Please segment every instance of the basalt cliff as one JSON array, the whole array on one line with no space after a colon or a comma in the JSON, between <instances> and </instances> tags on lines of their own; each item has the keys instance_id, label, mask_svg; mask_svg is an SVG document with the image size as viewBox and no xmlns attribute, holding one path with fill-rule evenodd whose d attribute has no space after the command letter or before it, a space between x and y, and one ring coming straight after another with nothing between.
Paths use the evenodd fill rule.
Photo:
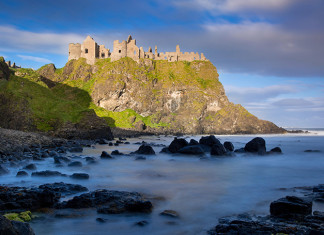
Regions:
<instances>
[{"instance_id":1,"label":"basalt cliff","mask_svg":"<svg viewBox=\"0 0 324 235\"><path fill-rule=\"evenodd\" d=\"M162 60L142 59L138 61L127 57L111 62L110 58L97 60L93 65L87 64L84 58L70 60L63 68L57 70L53 64L45 65L35 72L31 69L12 69L9 79L0 79L0 127L32 131L41 131L60 136L72 135L82 130L86 133L112 127L113 131L117 128L151 133L176 134L200 134L204 133L225 134L252 133L283 133L285 130L268 121L260 120L240 105L231 103L226 95L215 66L209 61L196 60L191 62L183 61L170 62Z\"/></svg>"}]
</instances>

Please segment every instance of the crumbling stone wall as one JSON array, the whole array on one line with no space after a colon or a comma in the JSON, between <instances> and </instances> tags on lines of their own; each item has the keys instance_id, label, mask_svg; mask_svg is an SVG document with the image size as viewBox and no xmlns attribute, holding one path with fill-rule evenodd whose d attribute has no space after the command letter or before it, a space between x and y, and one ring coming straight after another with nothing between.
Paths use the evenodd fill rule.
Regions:
<instances>
[{"instance_id":1,"label":"crumbling stone wall","mask_svg":"<svg viewBox=\"0 0 324 235\"><path fill-rule=\"evenodd\" d=\"M155 46L154 53L150 46L146 53L142 47L138 48L136 44L136 40L129 35L128 39L121 42L117 40L113 41L113 50L112 52L103 45L98 46L96 42L88 35L83 44L75 43L77 44L71 43L69 45L69 60L73 59L86 58L87 64L94 64L96 59L111 58L111 61L115 61L120 59L124 57L129 57L136 61L142 58L145 58L157 60L166 60L170 62L179 61L207 60L203 53L201 53L201 57L198 52L186 52L182 53L178 44L175 52L164 52L158 53L157 46Z\"/></svg>"}]
</instances>

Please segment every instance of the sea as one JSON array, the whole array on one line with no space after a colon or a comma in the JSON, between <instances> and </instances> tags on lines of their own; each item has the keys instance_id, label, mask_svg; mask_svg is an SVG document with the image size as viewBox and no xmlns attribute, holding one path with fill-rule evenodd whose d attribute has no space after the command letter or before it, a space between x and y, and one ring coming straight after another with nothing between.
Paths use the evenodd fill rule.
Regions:
<instances>
[{"instance_id":1,"label":"sea","mask_svg":"<svg viewBox=\"0 0 324 235\"><path fill-rule=\"evenodd\" d=\"M257 136L265 138L267 151L277 146L282 149L283 154L259 156L242 153L237 153L230 157L213 157L208 154L204 157L183 155L171 155L160 152L164 145L169 145L174 137L170 136L145 136L137 138L127 139L130 143L117 146L97 145L84 149L81 154L69 154L75 159L83 162L83 168L55 167L53 159L49 159L42 161L35 161L38 170L56 170L62 173L71 174L75 172L82 172L90 174L90 180L78 180L67 177L51 177L47 178L37 177L16 178L18 168L10 168L10 174L1 177L1 184L30 187L48 183L60 182L81 184L90 190L103 189L140 192L153 203L154 208L151 214L124 214L114 215L98 214L95 209L67 210L60 210L59 213L67 216L57 216L58 211L50 210L46 213L34 213L37 217L30 223L36 234L58 235L71 234L86 235L95 234L205 234L210 229L217 225L219 218L244 213L248 213L261 216L269 214L269 206L271 202L287 195L294 195L299 196L304 193L298 187L313 186L324 183L324 128L318 129L303 128L307 133L276 134L264 135L219 135L215 136L222 142L231 141L236 149L244 147L247 142ZM128 154L138 149L142 141L152 144L157 155L151 156L146 156L146 160L135 160L136 157ZM109 152L117 150L126 155L117 156L112 160L100 159L101 151ZM175 210L179 215L178 219L159 215L165 210ZM86 164L85 156L92 156L98 159L97 164ZM324 210L324 204L317 203L313 205L313 210ZM192 139L199 140L201 136L184 136L188 141ZM147 221L147 225L143 226L135 225L140 221ZM105 219L106 223L100 223L95 220L99 217ZM73 196L67 196L61 200L68 200Z\"/></svg>"}]
</instances>

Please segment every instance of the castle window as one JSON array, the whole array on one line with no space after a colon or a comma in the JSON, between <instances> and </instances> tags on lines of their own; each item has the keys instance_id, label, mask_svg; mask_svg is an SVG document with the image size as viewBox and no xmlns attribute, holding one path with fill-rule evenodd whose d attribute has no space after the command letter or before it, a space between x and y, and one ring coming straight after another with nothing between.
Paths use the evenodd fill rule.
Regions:
<instances>
[{"instance_id":1,"label":"castle window","mask_svg":"<svg viewBox=\"0 0 324 235\"><path fill-rule=\"evenodd\" d=\"M119 53L121 53L121 50L119 50Z\"/></svg>"},{"instance_id":2,"label":"castle window","mask_svg":"<svg viewBox=\"0 0 324 235\"><path fill-rule=\"evenodd\" d=\"M102 53L101 56L103 59L105 57L105 53Z\"/></svg>"},{"instance_id":3,"label":"castle window","mask_svg":"<svg viewBox=\"0 0 324 235\"><path fill-rule=\"evenodd\" d=\"M87 54L88 53L88 49L85 49L85 53Z\"/></svg>"}]
</instances>

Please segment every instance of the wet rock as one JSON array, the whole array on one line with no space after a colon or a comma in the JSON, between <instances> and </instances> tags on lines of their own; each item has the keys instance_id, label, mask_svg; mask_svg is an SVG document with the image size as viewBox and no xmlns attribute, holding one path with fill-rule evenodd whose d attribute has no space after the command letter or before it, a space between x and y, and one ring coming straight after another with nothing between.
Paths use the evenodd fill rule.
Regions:
<instances>
[{"instance_id":1,"label":"wet rock","mask_svg":"<svg viewBox=\"0 0 324 235\"><path fill-rule=\"evenodd\" d=\"M0 175L8 174L9 172L9 170L7 168L0 164Z\"/></svg>"},{"instance_id":2,"label":"wet rock","mask_svg":"<svg viewBox=\"0 0 324 235\"><path fill-rule=\"evenodd\" d=\"M82 167L82 162L78 161L74 161L70 163L67 165L70 167Z\"/></svg>"},{"instance_id":3,"label":"wet rock","mask_svg":"<svg viewBox=\"0 0 324 235\"><path fill-rule=\"evenodd\" d=\"M211 136L205 136L201 137L200 141L199 139L199 144L205 145L211 147L216 144L217 145L221 144L219 140L213 135L209 135Z\"/></svg>"},{"instance_id":4,"label":"wet rock","mask_svg":"<svg viewBox=\"0 0 324 235\"><path fill-rule=\"evenodd\" d=\"M120 153L119 150L115 150L111 152L111 155L123 155L123 153Z\"/></svg>"},{"instance_id":5,"label":"wet rock","mask_svg":"<svg viewBox=\"0 0 324 235\"><path fill-rule=\"evenodd\" d=\"M185 154L199 155L204 154L204 151L200 145L191 145L184 147L177 151L180 153Z\"/></svg>"},{"instance_id":6,"label":"wet rock","mask_svg":"<svg viewBox=\"0 0 324 235\"><path fill-rule=\"evenodd\" d=\"M102 151L100 158L103 159L112 159L114 158L105 151Z\"/></svg>"},{"instance_id":7,"label":"wet rock","mask_svg":"<svg viewBox=\"0 0 324 235\"><path fill-rule=\"evenodd\" d=\"M92 161L96 161L96 158L95 157L91 157L87 156L86 158L85 156L85 159L87 162Z\"/></svg>"},{"instance_id":8,"label":"wet rock","mask_svg":"<svg viewBox=\"0 0 324 235\"><path fill-rule=\"evenodd\" d=\"M70 176L70 177L74 179L83 179L81 180L85 179L89 179L90 177L88 174L84 173L75 173Z\"/></svg>"},{"instance_id":9,"label":"wet rock","mask_svg":"<svg viewBox=\"0 0 324 235\"><path fill-rule=\"evenodd\" d=\"M58 208L91 208L95 207L98 209L98 213L105 213L112 214L130 212L135 212L150 213L153 207L150 201L146 201L141 194L134 192L129 192L106 190L98 190L88 193L82 194L60 204Z\"/></svg>"},{"instance_id":10,"label":"wet rock","mask_svg":"<svg viewBox=\"0 0 324 235\"><path fill-rule=\"evenodd\" d=\"M124 144L128 144L127 145L131 143L127 141L128 142L124 142Z\"/></svg>"},{"instance_id":11,"label":"wet rock","mask_svg":"<svg viewBox=\"0 0 324 235\"><path fill-rule=\"evenodd\" d=\"M274 154L281 154L282 152L281 148L280 147L276 147L272 149L267 153Z\"/></svg>"},{"instance_id":12,"label":"wet rock","mask_svg":"<svg viewBox=\"0 0 324 235\"><path fill-rule=\"evenodd\" d=\"M168 147L166 147L162 148L163 149L159 152L161 153L165 153L170 154L172 153L170 152Z\"/></svg>"},{"instance_id":13,"label":"wet rock","mask_svg":"<svg viewBox=\"0 0 324 235\"><path fill-rule=\"evenodd\" d=\"M175 218L179 218L179 215L176 211L172 210L165 210L159 214L162 216L165 216Z\"/></svg>"},{"instance_id":14,"label":"wet rock","mask_svg":"<svg viewBox=\"0 0 324 235\"><path fill-rule=\"evenodd\" d=\"M114 143L113 145L115 146L119 146L119 143Z\"/></svg>"},{"instance_id":15,"label":"wet rock","mask_svg":"<svg viewBox=\"0 0 324 235\"><path fill-rule=\"evenodd\" d=\"M256 137L250 141L245 145L244 150L247 152L253 153L261 155L264 155L266 152L266 143L264 139L260 137Z\"/></svg>"},{"instance_id":16,"label":"wet rock","mask_svg":"<svg viewBox=\"0 0 324 235\"><path fill-rule=\"evenodd\" d=\"M0 186L0 211L15 211L19 210L21 211L32 210L36 210L41 208L45 208L52 207L59 201L60 196L55 193L50 191L37 188L30 188L30 189L23 187L8 187Z\"/></svg>"},{"instance_id":17,"label":"wet rock","mask_svg":"<svg viewBox=\"0 0 324 235\"><path fill-rule=\"evenodd\" d=\"M144 220L141 221L137 222L134 224L134 225L142 227L148 225L148 221Z\"/></svg>"},{"instance_id":18,"label":"wet rock","mask_svg":"<svg viewBox=\"0 0 324 235\"><path fill-rule=\"evenodd\" d=\"M64 177L68 175L64 174L61 174L63 173L56 171L46 170L44 171L34 172L30 175L33 176L49 177L60 176L64 176Z\"/></svg>"},{"instance_id":19,"label":"wet rock","mask_svg":"<svg viewBox=\"0 0 324 235\"><path fill-rule=\"evenodd\" d=\"M113 146L113 143L111 142L110 141L108 145L110 146Z\"/></svg>"},{"instance_id":20,"label":"wet rock","mask_svg":"<svg viewBox=\"0 0 324 235\"><path fill-rule=\"evenodd\" d=\"M155 155L155 152L151 146L144 144L142 144L137 151L133 152L136 154L151 155Z\"/></svg>"},{"instance_id":21,"label":"wet rock","mask_svg":"<svg viewBox=\"0 0 324 235\"><path fill-rule=\"evenodd\" d=\"M219 142L220 143L215 144L212 146L210 154L216 156L222 156L226 154L226 151L223 145Z\"/></svg>"},{"instance_id":22,"label":"wet rock","mask_svg":"<svg viewBox=\"0 0 324 235\"><path fill-rule=\"evenodd\" d=\"M233 146L232 142L226 141L224 143L224 147L227 151L231 152L234 151L234 144Z\"/></svg>"},{"instance_id":23,"label":"wet rock","mask_svg":"<svg viewBox=\"0 0 324 235\"><path fill-rule=\"evenodd\" d=\"M89 190L85 187L81 185L77 184L70 184L61 182L57 183L56 181L56 183L52 183L44 184L39 186L40 189L47 190L52 192L59 193L65 195L69 195L82 192L88 191Z\"/></svg>"},{"instance_id":24,"label":"wet rock","mask_svg":"<svg viewBox=\"0 0 324 235\"><path fill-rule=\"evenodd\" d=\"M28 173L25 171L18 171L16 177L23 177L28 176Z\"/></svg>"},{"instance_id":25,"label":"wet rock","mask_svg":"<svg viewBox=\"0 0 324 235\"><path fill-rule=\"evenodd\" d=\"M69 152L74 153L79 153L83 152L83 149L80 145L79 147L75 147L69 148Z\"/></svg>"},{"instance_id":26,"label":"wet rock","mask_svg":"<svg viewBox=\"0 0 324 235\"><path fill-rule=\"evenodd\" d=\"M171 153L176 153L182 148L187 146L188 144L188 143L185 139L181 138L178 139L176 136L169 146L168 149Z\"/></svg>"},{"instance_id":27,"label":"wet rock","mask_svg":"<svg viewBox=\"0 0 324 235\"><path fill-rule=\"evenodd\" d=\"M286 196L285 198L281 198L275 201L270 204L270 212L272 216L279 217L286 217L293 218L308 215L312 213L312 202L308 200L301 198L293 196Z\"/></svg>"},{"instance_id":28,"label":"wet rock","mask_svg":"<svg viewBox=\"0 0 324 235\"><path fill-rule=\"evenodd\" d=\"M28 223L25 223L17 221L11 221L3 216L1 214L0 217L0 234L5 235L20 235L18 234L25 235L35 235L35 234L31 227Z\"/></svg>"},{"instance_id":29,"label":"wet rock","mask_svg":"<svg viewBox=\"0 0 324 235\"><path fill-rule=\"evenodd\" d=\"M41 158L49 158L50 156L47 152L43 152L41 155Z\"/></svg>"},{"instance_id":30,"label":"wet rock","mask_svg":"<svg viewBox=\"0 0 324 235\"><path fill-rule=\"evenodd\" d=\"M191 139L189 143L190 146L195 145L199 145L199 142L197 140L193 139Z\"/></svg>"}]
</instances>

